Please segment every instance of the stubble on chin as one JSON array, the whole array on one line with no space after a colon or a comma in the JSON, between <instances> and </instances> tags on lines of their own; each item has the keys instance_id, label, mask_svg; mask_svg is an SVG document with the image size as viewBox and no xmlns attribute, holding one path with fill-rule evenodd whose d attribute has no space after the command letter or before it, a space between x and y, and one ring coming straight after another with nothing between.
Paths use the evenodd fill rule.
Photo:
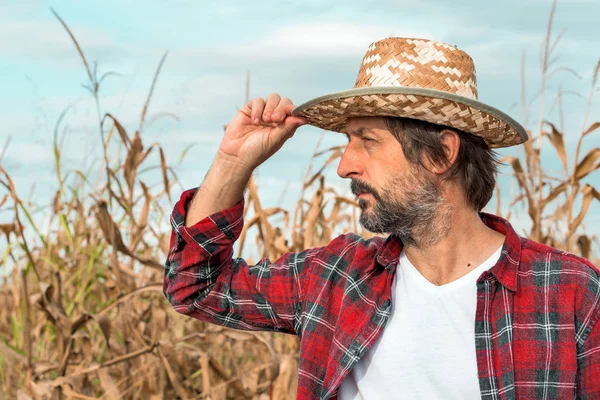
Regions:
<instances>
[{"instance_id":1,"label":"stubble on chin","mask_svg":"<svg viewBox=\"0 0 600 400\"><path fill-rule=\"evenodd\" d=\"M366 199L359 199L359 204L361 211L359 222L366 230L375 233L396 235L406 246L413 246L418 248L432 246L448 235L453 212L452 206L445 202L440 188L422 176L413 175L398 177L390 180L384 191L376 196L370 196Z\"/></svg>"}]
</instances>

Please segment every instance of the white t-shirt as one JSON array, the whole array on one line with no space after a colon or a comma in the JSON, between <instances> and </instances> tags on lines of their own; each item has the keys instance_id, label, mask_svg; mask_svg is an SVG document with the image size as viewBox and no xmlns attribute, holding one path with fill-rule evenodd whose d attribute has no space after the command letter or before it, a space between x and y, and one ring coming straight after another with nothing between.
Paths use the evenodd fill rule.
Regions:
<instances>
[{"instance_id":1,"label":"white t-shirt","mask_svg":"<svg viewBox=\"0 0 600 400\"><path fill-rule=\"evenodd\" d=\"M490 269L499 260L502 246L495 253L479 266L458 279L447 284L437 286L430 282L417 271L402 251L392 288L392 309L389 321L377 341L342 381L339 391L339 400L402 399L461 399L481 399L479 385L474 336L477 288L476 281L484 271Z\"/></svg>"}]
</instances>

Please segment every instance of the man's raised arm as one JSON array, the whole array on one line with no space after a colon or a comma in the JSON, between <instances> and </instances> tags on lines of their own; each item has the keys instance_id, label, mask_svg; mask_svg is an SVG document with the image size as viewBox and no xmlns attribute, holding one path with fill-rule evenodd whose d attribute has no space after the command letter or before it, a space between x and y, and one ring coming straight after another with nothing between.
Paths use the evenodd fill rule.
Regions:
<instances>
[{"instance_id":1,"label":"man's raised arm","mask_svg":"<svg viewBox=\"0 0 600 400\"><path fill-rule=\"evenodd\" d=\"M255 330L275 330L288 333L297 333L300 327L302 287L305 267L310 251L299 253L287 253L275 261L263 260L252 267L240 258L232 258L234 244L243 228L243 193L253 170L278 151L300 125L307 123L303 118L291 116L293 105L291 101L272 93L266 101L261 98L254 99L243 107L228 126L212 166L200 188L183 193L171 216L172 231L169 253L166 260L163 287L164 294L176 311L204 321L240 329Z\"/></svg>"}]
</instances>

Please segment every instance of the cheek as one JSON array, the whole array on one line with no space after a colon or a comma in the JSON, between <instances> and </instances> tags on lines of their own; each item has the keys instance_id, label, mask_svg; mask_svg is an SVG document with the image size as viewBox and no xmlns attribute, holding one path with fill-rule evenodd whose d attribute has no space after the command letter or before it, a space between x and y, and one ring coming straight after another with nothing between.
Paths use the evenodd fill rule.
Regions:
<instances>
[{"instance_id":1,"label":"cheek","mask_svg":"<svg viewBox=\"0 0 600 400\"><path fill-rule=\"evenodd\" d=\"M398 143L380 142L373 143L367 142L353 148L358 156L360 155L369 183L378 190L379 194L383 194L384 192L395 193L398 189L394 187L399 183L411 178L405 175L409 172L407 169L409 167ZM397 182L393 185L390 185L391 182ZM402 188L407 186L403 184Z\"/></svg>"},{"instance_id":2,"label":"cheek","mask_svg":"<svg viewBox=\"0 0 600 400\"><path fill-rule=\"evenodd\" d=\"M408 171L387 170L383 172L386 174L385 179L380 186L381 190L381 194L385 197L396 198L403 196L406 192L418 190L418 183Z\"/></svg>"}]
</instances>

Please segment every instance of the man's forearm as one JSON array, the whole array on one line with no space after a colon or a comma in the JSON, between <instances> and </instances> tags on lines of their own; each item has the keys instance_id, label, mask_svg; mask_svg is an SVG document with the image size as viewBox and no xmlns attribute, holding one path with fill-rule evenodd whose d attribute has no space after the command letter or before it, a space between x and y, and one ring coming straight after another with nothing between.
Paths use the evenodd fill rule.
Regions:
<instances>
[{"instance_id":1,"label":"man's forearm","mask_svg":"<svg viewBox=\"0 0 600 400\"><path fill-rule=\"evenodd\" d=\"M209 171L194 197L186 214L186 227L190 227L208 216L232 206L241 200L252 173L252 169L228 160L224 157L217 155Z\"/></svg>"}]
</instances>

